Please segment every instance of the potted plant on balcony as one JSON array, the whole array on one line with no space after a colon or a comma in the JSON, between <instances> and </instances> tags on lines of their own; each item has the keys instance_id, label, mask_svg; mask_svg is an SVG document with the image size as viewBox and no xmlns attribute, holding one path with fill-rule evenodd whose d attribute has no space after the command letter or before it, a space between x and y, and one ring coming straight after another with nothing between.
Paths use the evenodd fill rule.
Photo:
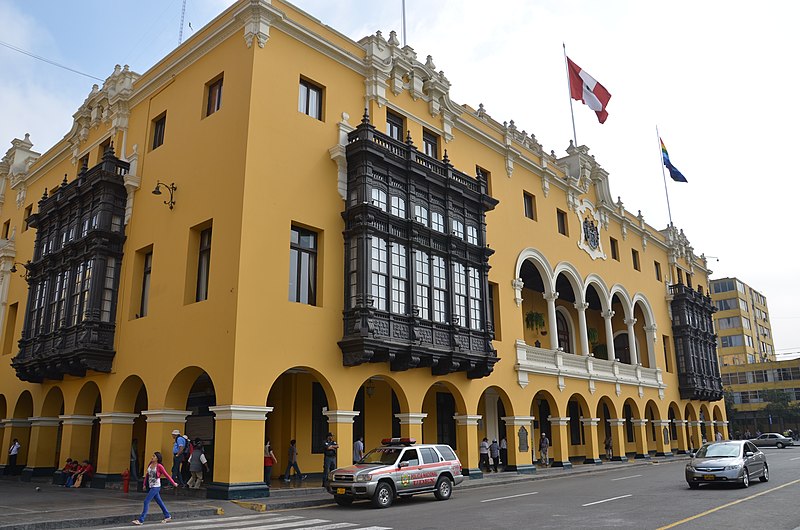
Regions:
<instances>
[{"instance_id":1,"label":"potted plant on balcony","mask_svg":"<svg viewBox=\"0 0 800 530\"><path fill-rule=\"evenodd\" d=\"M593 355L597 355L596 349L599 339L599 333L597 329L593 327L589 327L587 330L587 338L590 344L590 351Z\"/></svg>"},{"instance_id":2,"label":"potted plant on balcony","mask_svg":"<svg viewBox=\"0 0 800 530\"><path fill-rule=\"evenodd\" d=\"M525 314L525 324L528 329L535 331L537 336L546 334L546 331L543 330L545 323L544 317L542 313L531 310ZM540 341L536 339L535 344L536 348L541 346Z\"/></svg>"}]
</instances>

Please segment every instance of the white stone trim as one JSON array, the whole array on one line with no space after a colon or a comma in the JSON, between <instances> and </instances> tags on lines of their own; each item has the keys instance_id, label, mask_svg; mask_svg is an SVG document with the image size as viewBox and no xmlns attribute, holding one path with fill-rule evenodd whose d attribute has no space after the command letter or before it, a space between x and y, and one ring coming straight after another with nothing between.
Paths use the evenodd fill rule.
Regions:
<instances>
[{"instance_id":1,"label":"white stone trim","mask_svg":"<svg viewBox=\"0 0 800 530\"><path fill-rule=\"evenodd\" d=\"M633 426L646 426L649 420L645 419L631 419L631 422Z\"/></svg>"},{"instance_id":2,"label":"white stone trim","mask_svg":"<svg viewBox=\"0 0 800 530\"><path fill-rule=\"evenodd\" d=\"M336 410L327 410L322 412L328 419L328 424L352 424L356 416L360 415L360 411Z\"/></svg>"},{"instance_id":3,"label":"white stone trim","mask_svg":"<svg viewBox=\"0 0 800 530\"><path fill-rule=\"evenodd\" d=\"M612 427L615 427L624 426L626 422L626 418L610 418L606 420Z\"/></svg>"},{"instance_id":4,"label":"white stone trim","mask_svg":"<svg viewBox=\"0 0 800 530\"><path fill-rule=\"evenodd\" d=\"M398 419L401 425L422 425L424 420L428 415L428 413L398 413L393 416Z\"/></svg>"},{"instance_id":5,"label":"white stone trim","mask_svg":"<svg viewBox=\"0 0 800 530\"><path fill-rule=\"evenodd\" d=\"M193 414L191 411L184 411L168 409L163 410L150 410L142 411L141 415L146 417L146 423L185 423L187 417Z\"/></svg>"},{"instance_id":6,"label":"white stone trim","mask_svg":"<svg viewBox=\"0 0 800 530\"><path fill-rule=\"evenodd\" d=\"M466 414L464 415L454 415L453 418L458 423L456 425L477 426L482 418L482 415L470 415Z\"/></svg>"},{"instance_id":7,"label":"white stone trim","mask_svg":"<svg viewBox=\"0 0 800 530\"><path fill-rule=\"evenodd\" d=\"M672 422L676 425L680 427L684 427L687 425L688 421L689 420L685 420L673 419Z\"/></svg>"},{"instance_id":8,"label":"white stone trim","mask_svg":"<svg viewBox=\"0 0 800 530\"><path fill-rule=\"evenodd\" d=\"M658 427L669 427L672 421L668 420L652 420L652 424Z\"/></svg>"},{"instance_id":9,"label":"white stone trim","mask_svg":"<svg viewBox=\"0 0 800 530\"><path fill-rule=\"evenodd\" d=\"M220 405L209 407L209 410L215 414L215 420L234 420L257 421L265 421L268 414L274 410L274 407L241 405Z\"/></svg>"},{"instance_id":10,"label":"white stone trim","mask_svg":"<svg viewBox=\"0 0 800 530\"><path fill-rule=\"evenodd\" d=\"M58 417L29 417L28 419L31 427L56 427L60 425L61 421Z\"/></svg>"},{"instance_id":11,"label":"white stone trim","mask_svg":"<svg viewBox=\"0 0 800 530\"><path fill-rule=\"evenodd\" d=\"M64 425L88 426L93 424L96 418L94 415L60 415L59 418Z\"/></svg>"},{"instance_id":12,"label":"white stone trim","mask_svg":"<svg viewBox=\"0 0 800 530\"><path fill-rule=\"evenodd\" d=\"M598 425L602 419L598 418L584 418L580 420L580 421L582 425L587 426L593 427Z\"/></svg>"},{"instance_id":13,"label":"white stone trim","mask_svg":"<svg viewBox=\"0 0 800 530\"><path fill-rule=\"evenodd\" d=\"M688 421L689 426L692 427L702 427L704 424L704 422L700 421Z\"/></svg>"},{"instance_id":14,"label":"white stone trim","mask_svg":"<svg viewBox=\"0 0 800 530\"><path fill-rule=\"evenodd\" d=\"M550 422L551 426L565 426L569 425L570 421L570 417L549 417L548 420Z\"/></svg>"},{"instance_id":15,"label":"white stone trim","mask_svg":"<svg viewBox=\"0 0 800 530\"><path fill-rule=\"evenodd\" d=\"M95 416L100 419L100 424L109 424L132 425L137 417L141 414L114 412L108 413L99 413Z\"/></svg>"},{"instance_id":16,"label":"white stone trim","mask_svg":"<svg viewBox=\"0 0 800 530\"><path fill-rule=\"evenodd\" d=\"M22 428L31 426L31 422L30 419L16 418L7 418L2 420L5 426L14 427L18 427Z\"/></svg>"},{"instance_id":17,"label":"white stone trim","mask_svg":"<svg viewBox=\"0 0 800 530\"><path fill-rule=\"evenodd\" d=\"M521 426L528 427L535 421L535 416L506 416L500 418L505 421L507 426L510 425L517 427Z\"/></svg>"}]
</instances>

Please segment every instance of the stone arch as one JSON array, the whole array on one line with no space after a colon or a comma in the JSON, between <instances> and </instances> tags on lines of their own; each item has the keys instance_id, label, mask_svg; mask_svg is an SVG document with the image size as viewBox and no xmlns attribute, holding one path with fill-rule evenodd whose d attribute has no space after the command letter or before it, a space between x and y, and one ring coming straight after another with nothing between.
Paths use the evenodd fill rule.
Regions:
<instances>
[{"instance_id":1,"label":"stone arch","mask_svg":"<svg viewBox=\"0 0 800 530\"><path fill-rule=\"evenodd\" d=\"M714 405L712 412L713 417L712 415L714 421L723 421L723 417L721 409L719 405Z\"/></svg>"},{"instance_id":2,"label":"stone arch","mask_svg":"<svg viewBox=\"0 0 800 530\"><path fill-rule=\"evenodd\" d=\"M621 284L614 284L609 291L609 307L613 306L613 299L615 295L619 298L624 312L624 319L631 319L633 314L632 307L632 300L626 289Z\"/></svg>"},{"instance_id":3,"label":"stone arch","mask_svg":"<svg viewBox=\"0 0 800 530\"><path fill-rule=\"evenodd\" d=\"M670 422L670 436L673 449L681 450L686 449L676 444L683 443L678 441L680 440L679 436L682 431L682 423L677 423L683 421L682 413L677 403L673 401L669 403L667 413L667 418Z\"/></svg>"},{"instance_id":4,"label":"stone arch","mask_svg":"<svg viewBox=\"0 0 800 530\"><path fill-rule=\"evenodd\" d=\"M583 299L587 300L587 291L590 286L594 288L599 297L601 305L603 311L610 309L610 305L611 295L608 288L602 278L598 275L594 273L590 273L587 277L584 283L583 290Z\"/></svg>"},{"instance_id":5,"label":"stone arch","mask_svg":"<svg viewBox=\"0 0 800 530\"><path fill-rule=\"evenodd\" d=\"M513 403L505 390L499 386L493 385L488 387L482 392L478 402L477 413L482 416L483 424L483 431L479 433L479 437L486 436L490 441L495 439L499 441L506 436L507 427L506 422L503 418L509 416L514 416Z\"/></svg>"},{"instance_id":6,"label":"stone arch","mask_svg":"<svg viewBox=\"0 0 800 530\"><path fill-rule=\"evenodd\" d=\"M81 388L76 398L74 408L74 414L90 416L102 410L102 396L99 388L94 381L87 381Z\"/></svg>"},{"instance_id":7,"label":"stone arch","mask_svg":"<svg viewBox=\"0 0 800 530\"><path fill-rule=\"evenodd\" d=\"M207 371L200 367L196 366L189 366L184 368L175 375L169 385L165 396L164 403L166 409L179 410L184 410L186 406L186 401L191 389L199 377L205 373L207 373L213 384L213 379Z\"/></svg>"},{"instance_id":8,"label":"stone arch","mask_svg":"<svg viewBox=\"0 0 800 530\"><path fill-rule=\"evenodd\" d=\"M403 426L402 413L409 413L409 402L407 394L400 383L393 377L389 375L373 375L366 378L359 386L352 403L352 410L360 413L353 418L353 440L360 436L364 437L365 448L377 446L381 439L390 435L394 437L403 436Z\"/></svg>"},{"instance_id":9,"label":"stone arch","mask_svg":"<svg viewBox=\"0 0 800 530\"><path fill-rule=\"evenodd\" d=\"M698 421L698 413L694 405L689 401L685 406L684 411L684 415L683 419L690 421Z\"/></svg>"},{"instance_id":10,"label":"stone arch","mask_svg":"<svg viewBox=\"0 0 800 530\"><path fill-rule=\"evenodd\" d=\"M460 439L463 429L454 417L475 414L468 411L465 399L458 386L448 380L439 380L430 385L424 394L421 412L428 415L422 425L423 441L435 443L446 443L451 446L456 445L455 449L461 458L465 467L470 466L474 463L468 463L468 457L464 443L471 443Z\"/></svg>"},{"instance_id":11,"label":"stone arch","mask_svg":"<svg viewBox=\"0 0 800 530\"><path fill-rule=\"evenodd\" d=\"M33 404L33 399L29 390L24 390L18 398L14 408L13 418L18 419L27 419L33 416L34 407Z\"/></svg>"},{"instance_id":12,"label":"stone arch","mask_svg":"<svg viewBox=\"0 0 800 530\"><path fill-rule=\"evenodd\" d=\"M637 346L639 357L639 361L645 366L649 368L656 368L657 364L656 357L656 323L650 303L644 295L637 293L633 298L632 313L637 322L635 326L635 333L637 340ZM640 333L644 333L644 343L646 347L646 351L642 351L639 347L639 337ZM640 322L639 314L642 317Z\"/></svg>"},{"instance_id":13,"label":"stone arch","mask_svg":"<svg viewBox=\"0 0 800 530\"><path fill-rule=\"evenodd\" d=\"M130 429L130 442L132 454L136 455L136 459L131 459L130 464L137 477L141 477L146 463L145 457L147 434L147 422L142 412L148 410L149 400L146 386L138 375L129 375L119 387L113 403L113 411L129 414L137 414Z\"/></svg>"},{"instance_id":14,"label":"stone arch","mask_svg":"<svg viewBox=\"0 0 800 530\"><path fill-rule=\"evenodd\" d=\"M566 406L566 417L570 418L568 428L570 433L568 438L570 446L584 446L589 437L585 431L581 420L593 417L592 412L593 410L584 396L579 393L574 393L567 399Z\"/></svg>"},{"instance_id":15,"label":"stone arch","mask_svg":"<svg viewBox=\"0 0 800 530\"><path fill-rule=\"evenodd\" d=\"M579 304L584 302L584 284L578 271L570 262L559 262L556 266L553 272L553 284L556 284L559 276L563 274L572 287L576 299L575 302Z\"/></svg>"},{"instance_id":16,"label":"stone arch","mask_svg":"<svg viewBox=\"0 0 800 530\"><path fill-rule=\"evenodd\" d=\"M646 296L640 293L636 293L633 297L631 307L638 305L642 308L642 312L645 318L645 325L650 326L656 326L656 320L653 313L652 306Z\"/></svg>"},{"instance_id":17,"label":"stone arch","mask_svg":"<svg viewBox=\"0 0 800 530\"><path fill-rule=\"evenodd\" d=\"M645 419L648 420L647 426L648 438L648 443L651 444L651 447L655 447L656 441L661 434L660 429L656 427L655 421L659 421L662 420L662 414L656 403L651 399L645 403Z\"/></svg>"},{"instance_id":18,"label":"stone arch","mask_svg":"<svg viewBox=\"0 0 800 530\"><path fill-rule=\"evenodd\" d=\"M514 279L521 278L521 269L523 264L528 260L537 269L544 282L546 294L554 291L555 280L554 282L553 269L546 257L539 250L528 247L519 254L515 267L515 272Z\"/></svg>"},{"instance_id":19,"label":"stone arch","mask_svg":"<svg viewBox=\"0 0 800 530\"><path fill-rule=\"evenodd\" d=\"M612 427L609 420L619 419L620 413L618 407L610 397L606 395L602 395L598 400L595 409L594 417L598 418L600 421L597 427L597 436L599 441L604 442L607 437L612 435Z\"/></svg>"},{"instance_id":20,"label":"stone arch","mask_svg":"<svg viewBox=\"0 0 800 530\"><path fill-rule=\"evenodd\" d=\"M146 388L141 378L137 375L129 375L119 387L113 403L113 411L120 412L131 412L134 410L138 396L143 387L146 395Z\"/></svg>"},{"instance_id":21,"label":"stone arch","mask_svg":"<svg viewBox=\"0 0 800 530\"><path fill-rule=\"evenodd\" d=\"M43 402L40 416L44 417L55 418L64 413L65 400L62 392L60 388L54 385L47 393Z\"/></svg>"},{"instance_id":22,"label":"stone arch","mask_svg":"<svg viewBox=\"0 0 800 530\"><path fill-rule=\"evenodd\" d=\"M5 395L1 394L0 395L0 419L4 419L8 417L7 415L8 413L8 407Z\"/></svg>"}]
</instances>

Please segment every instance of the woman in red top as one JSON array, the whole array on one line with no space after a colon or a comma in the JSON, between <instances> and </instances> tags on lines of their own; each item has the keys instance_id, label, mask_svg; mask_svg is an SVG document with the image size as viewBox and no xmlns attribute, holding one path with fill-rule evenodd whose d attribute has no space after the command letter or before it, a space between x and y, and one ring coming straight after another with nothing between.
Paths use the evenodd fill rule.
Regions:
<instances>
[{"instance_id":1,"label":"woman in red top","mask_svg":"<svg viewBox=\"0 0 800 530\"><path fill-rule=\"evenodd\" d=\"M153 455L149 465L145 472L144 482L149 486L149 490L144 502L143 511L138 519L131 521L135 525L142 525L147 515L151 500L155 499L162 511L164 516L162 523L167 523L171 521L171 516L163 502L160 496L161 478L166 477L175 487L177 485L170 475L162 465L162 456L160 452L156 451Z\"/></svg>"}]
</instances>

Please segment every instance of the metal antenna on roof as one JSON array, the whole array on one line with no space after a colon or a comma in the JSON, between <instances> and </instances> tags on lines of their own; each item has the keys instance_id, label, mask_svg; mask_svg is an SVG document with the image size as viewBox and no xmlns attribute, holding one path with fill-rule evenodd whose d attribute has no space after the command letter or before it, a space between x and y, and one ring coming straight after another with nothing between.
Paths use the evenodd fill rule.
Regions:
<instances>
[{"instance_id":1,"label":"metal antenna on roof","mask_svg":"<svg viewBox=\"0 0 800 530\"><path fill-rule=\"evenodd\" d=\"M182 9L180 22L179 39L179 45L182 43L183 31L185 15L186 7L187 0L183 0L182 5Z\"/></svg>"}]
</instances>

